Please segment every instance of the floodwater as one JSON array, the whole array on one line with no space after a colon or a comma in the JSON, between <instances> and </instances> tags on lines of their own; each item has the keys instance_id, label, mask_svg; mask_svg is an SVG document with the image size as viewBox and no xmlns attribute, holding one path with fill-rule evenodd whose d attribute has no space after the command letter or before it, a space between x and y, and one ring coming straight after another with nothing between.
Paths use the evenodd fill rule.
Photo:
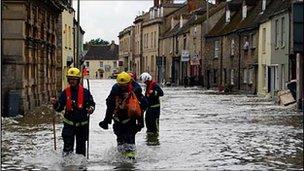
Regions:
<instances>
[{"instance_id":1,"label":"floodwater","mask_svg":"<svg viewBox=\"0 0 304 171\"><path fill-rule=\"evenodd\" d=\"M13 118L2 118L2 143L1 162L2 170L114 170L266 170L270 169L281 170L303 170L303 115L297 112L291 107L279 106L267 99L243 95L221 95L211 91L203 90L197 87L163 87L165 96L161 98L161 110L159 144L151 145L147 142L145 128L136 135L137 156L135 160L124 159L118 153L116 147L116 138L111 127L107 130L103 130L97 125L105 116L105 100L115 80L90 80L90 88L97 105L95 111L90 120L89 159L79 155L73 155L64 161L61 156L62 145L61 131L62 127L61 123L56 124L56 140L57 151L54 150L53 126L50 118L46 121L38 119L36 115L27 119ZM41 112L42 116L47 114Z\"/></svg>"}]
</instances>

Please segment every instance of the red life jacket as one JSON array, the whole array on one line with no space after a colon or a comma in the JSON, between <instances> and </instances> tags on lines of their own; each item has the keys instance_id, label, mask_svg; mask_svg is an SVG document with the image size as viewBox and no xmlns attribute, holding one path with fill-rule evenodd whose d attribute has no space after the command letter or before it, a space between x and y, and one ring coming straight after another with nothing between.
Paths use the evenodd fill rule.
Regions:
<instances>
[{"instance_id":1,"label":"red life jacket","mask_svg":"<svg viewBox=\"0 0 304 171\"><path fill-rule=\"evenodd\" d=\"M152 80L153 81L151 81L147 84L147 88L146 89L145 95L148 97L152 94L154 89L155 89L156 85L156 82Z\"/></svg>"},{"instance_id":2,"label":"red life jacket","mask_svg":"<svg viewBox=\"0 0 304 171\"><path fill-rule=\"evenodd\" d=\"M83 108L84 96L84 89L82 85L78 85L77 103L77 107L78 109L82 109ZM66 109L67 111L71 111L73 110L72 106L72 102L71 89L69 85L65 90L66 94Z\"/></svg>"}]
</instances>

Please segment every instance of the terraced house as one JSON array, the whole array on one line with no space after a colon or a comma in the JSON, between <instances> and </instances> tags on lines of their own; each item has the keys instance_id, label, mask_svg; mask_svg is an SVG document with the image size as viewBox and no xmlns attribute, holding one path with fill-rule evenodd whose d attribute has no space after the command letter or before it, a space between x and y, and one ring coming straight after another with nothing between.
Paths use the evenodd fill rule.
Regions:
<instances>
[{"instance_id":1,"label":"terraced house","mask_svg":"<svg viewBox=\"0 0 304 171\"><path fill-rule=\"evenodd\" d=\"M302 41L290 36L299 35L299 29L291 29L297 26L301 27L301 12L291 13L295 3L290 0L216 0L214 4L206 3L206 1L188 0L180 4L176 4L171 1L156 1L148 12L136 17L135 22L135 32L136 72L148 71L159 83L175 85L191 84L201 85L209 89L215 89L227 92L240 92L276 98L279 91L286 90L290 80L296 80L298 86L296 98L300 97L301 92L299 87L302 83L301 57L296 57L296 53L301 55L298 48ZM297 7L304 1L296 1ZM298 50L293 50L293 45Z\"/></svg>"},{"instance_id":2,"label":"terraced house","mask_svg":"<svg viewBox=\"0 0 304 171\"><path fill-rule=\"evenodd\" d=\"M118 62L119 53L119 48L117 44L113 41L108 45L91 45L88 50L88 51L84 57L84 63L89 72L89 78L93 79L97 79L112 78L113 74L117 73L119 69Z\"/></svg>"}]
</instances>

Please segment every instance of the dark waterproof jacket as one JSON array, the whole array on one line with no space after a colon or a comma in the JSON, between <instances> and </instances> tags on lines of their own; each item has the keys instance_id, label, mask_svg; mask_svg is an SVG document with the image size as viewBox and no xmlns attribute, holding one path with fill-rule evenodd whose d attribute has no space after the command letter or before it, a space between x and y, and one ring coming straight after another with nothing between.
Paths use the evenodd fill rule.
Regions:
<instances>
[{"instance_id":1,"label":"dark waterproof jacket","mask_svg":"<svg viewBox=\"0 0 304 171\"><path fill-rule=\"evenodd\" d=\"M66 109L64 116L67 119L73 122L80 122L87 121L88 119L87 113L87 108L89 108L91 106L95 108L95 103L91 94L85 87L83 92L84 96L83 105L84 105L82 109L78 109L77 106L77 102L78 96L77 98L78 91L78 87L77 89L71 88L72 105L73 111L67 111ZM65 99L67 99L65 90L60 93L58 101L54 106L54 109L58 112L59 112L65 109L67 100Z\"/></svg>"},{"instance_id":2,"label":"dark waterproof jacket","mask_svg":"<svg viewBox=\"0 0 304 171\"><path fill-rule=\"evenodd\" d=\"M150 88L152 89L148 90L148 88L152 82L151 80L150 84L147 85L146 91L145 95L148 101L149 106L151 106L155 105L160 104L160 100L159 97L164 95L163 91L158 84L154 82L153 84L155 84ZM150 91L152 92L148 92L148 91L152 90Z\"/></svg>"},{"instance_id":3,"label":"dark waterproof jacket","mask_svg":"<svg viewBox=\"0 0 304 171\"><path fill-rule=\"evenodd\" d=\"M123 92L119 85L116 83L112 88L110 93L106 100L107 109L106 111L106 115L104 121L109 124L111 124L111 123L113 116L114 111L116 107L116 99L117 97L122 98L124 97L122 97L125 92ZM133 81L132 84L131 88L132 90L136 95L136 96L140 103L141 108L144 112L148 106L148 103L146 98L143 96L141 87L137 82ZM143 124L143 118L137 120ZM117 111L123 113L125 112L126 114L126 111ZM126 118L119 118L122 119L128 119ZM126 116L125 114L124 116Z\"/></svg>"}]
</instances>

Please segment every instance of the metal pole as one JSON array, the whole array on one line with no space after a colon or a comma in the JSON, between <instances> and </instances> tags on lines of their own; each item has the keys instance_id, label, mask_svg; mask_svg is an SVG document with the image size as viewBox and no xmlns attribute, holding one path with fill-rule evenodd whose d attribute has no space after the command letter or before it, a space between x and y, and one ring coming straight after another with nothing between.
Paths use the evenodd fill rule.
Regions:
<instances>
[{"instance_id":1,"label":"metal pole","mask_svg":"<svg viewBox=\"0 0 304 171\"><path fill-rule=\"evenodd\" d=\"M57 148L56 141L56 132L55 127L56 117L56 113L54 110L53 123L53 128L54 142L54 148L55 152Z\"/></svg>"},{"instance_id":2,"label":"metal pole","mask_svg":"<svg viewBox=\"0 0 304 171\"><path fill-rule=\"evenodd\" d=\"M88 135L87 142L87 150L86 153L87 151L86 157L87 155L87 159L89 159L89 135L90 121L90 113L88 116L88 130L87 137ZM89 77L88 79L87 77L87 87L90 92L90 90Z\"/></svg>"},{"instance_id":3,"label":"metal pole","mask_svg":"<svg viewBox=\"0 0 304 171\"><path fill-rule=\"evenodd\" d=\"M79 67L78 65L79 61L78 63L79 59L79 48L80 50L79 43L79 39L80 23L80 0L77 0L77 24L78 22L77 26L77 30L76 43L77 48L76 51L76 56L75 67L79 68L77 67Z\"/></svg>"}]
</instances>

